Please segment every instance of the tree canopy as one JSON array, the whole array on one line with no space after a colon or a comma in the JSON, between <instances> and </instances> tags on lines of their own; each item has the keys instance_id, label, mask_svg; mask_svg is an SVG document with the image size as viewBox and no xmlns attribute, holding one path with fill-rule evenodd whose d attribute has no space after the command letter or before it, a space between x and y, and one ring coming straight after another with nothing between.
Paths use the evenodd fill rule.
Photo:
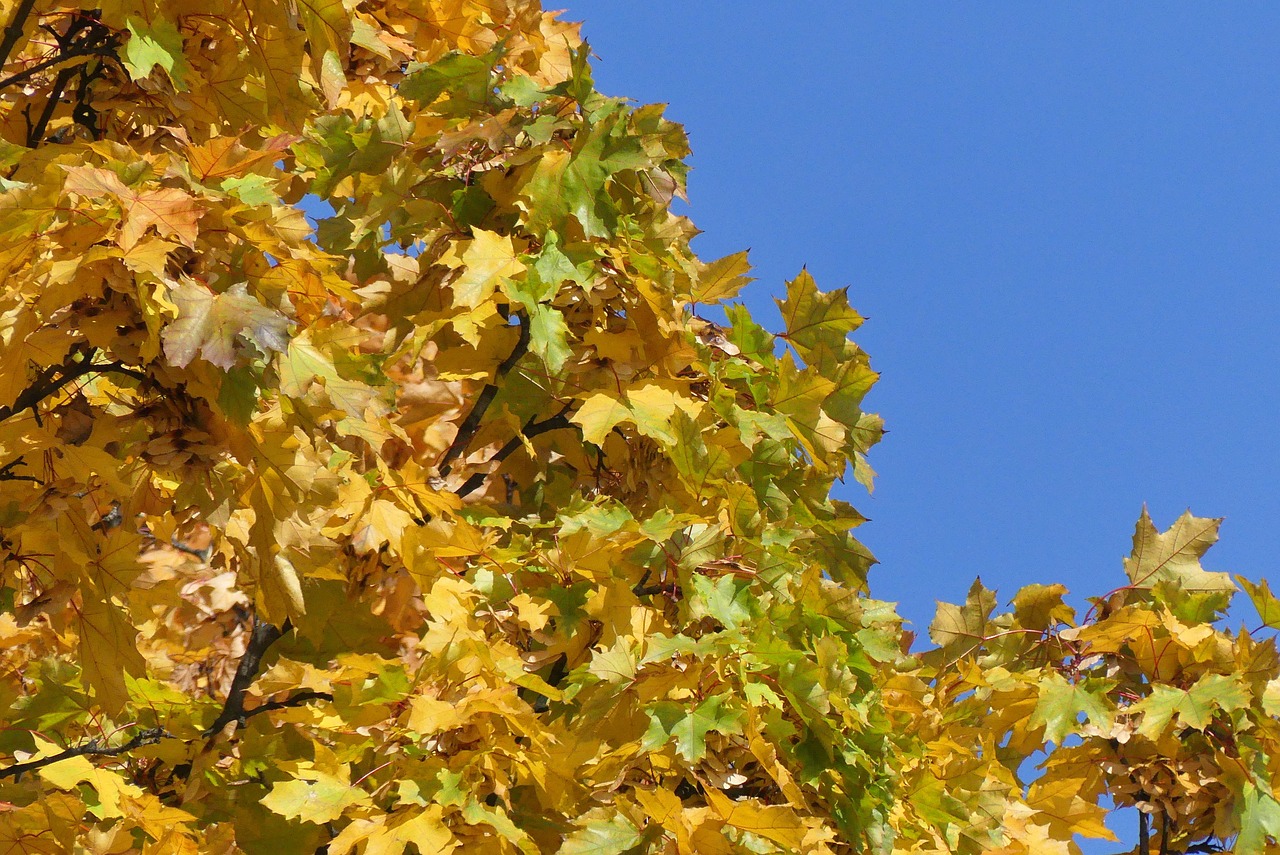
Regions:
<instances>
[{"instance_id":1,"label":"tree canopy","mask_svg":"<svg viewBox=\"0 0 1280 855\"><path fill-rule=\"evenodd\" d=\"M823 292L805 271L786 285L780 332L770 333L732 299L751 281L745 253L703 262L689 248L696 229L669 206L685 190L687 138L661 111L598 94L578 28L529 0L325 0L210 2L0 0L0 707L0 853L620 853L1077 852L1074 834L1107 838L1106 801L1141 808L1139 850L1270 852L1279 833L1280 658L1266 629L1280 629L1280 599L1242 578L1264 628L1232 632L1220 621L1238 584L1200 565L1219 523L1186 515L1162 534L1143 513L1119 586L1077 616L1060 585L1028 586L998 615L996 595L976 581L964 605L941 605L925 653L866 585L873 558L849 532L866 520L830 493L838 478L873 483L866 455L883 430L861 402L878 377L850 335L863 322L842 291Z\"/></svg>"}]
</instances>

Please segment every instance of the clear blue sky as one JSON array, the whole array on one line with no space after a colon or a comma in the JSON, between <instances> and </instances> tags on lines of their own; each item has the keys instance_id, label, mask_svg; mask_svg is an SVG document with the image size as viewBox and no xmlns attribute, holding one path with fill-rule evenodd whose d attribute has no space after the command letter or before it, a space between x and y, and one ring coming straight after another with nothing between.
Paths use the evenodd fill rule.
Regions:
<instances>
[{"instance_id":1,"label":"clear blue sky","mask_svg":"<svg viewBox=\"0 0 1280 855\"><path fill-rule=\"evenodd\" d=\"M1280 5L1270 4L776 3L568 0L568 17L585 21L602 92L669 104L668 115L688 127L694 149L690 215L704 232L695 245L705 259L750 247L759 278L746 301L776 328L771 298L806 263L823 287L844 286L869 321L857 337L884 376L867 403L886 417L891 432L871 458L881 477L873 498L852 483L842 493L873 520L860 533L883 563L872 573L872 594L893 600L922 633L939 598L959 602L976 574L1007 599L1024 583L1064 581L1082 598L1120 585L1133 524L1145 501L1162 528L1184 510L1228 519L1206 567L1280 579L1280 392L1275 365L1280 345Z\"/></svg>"}]
</instances>

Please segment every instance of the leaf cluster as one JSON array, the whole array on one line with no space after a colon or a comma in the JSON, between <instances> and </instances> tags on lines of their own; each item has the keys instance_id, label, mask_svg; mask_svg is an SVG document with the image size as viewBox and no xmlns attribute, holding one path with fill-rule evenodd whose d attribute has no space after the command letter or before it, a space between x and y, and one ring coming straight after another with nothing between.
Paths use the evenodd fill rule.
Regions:
<instances>
[{"instance_id":1,"label":"leaf cluster","mask_svg":"<svg viewBox=\"0 0 1280 855\"><path fill-rule=\"evenodd\" d=\"M806 272L789 284L778 336L732 304L722 325L701 317L749 282L745 254L705 264L688 247L695 228L669 208L685 187L687 139L661 112L597 94L578 29L526 0L198 3L128 0L90 6L25 0L0 4L5 20L0 107L0 638L3 642L0 842L23 851L262 852L834 852L887 847L893 779L889 725L877 691L878 667L901 657L898 618L864 591L871 555L849 534L864 518L828 493L849 469L870 484L865 455L882 430L860 402L877 377L849 335L861 321L841 292L823 294Z\"/></svg>"}]
</instances>

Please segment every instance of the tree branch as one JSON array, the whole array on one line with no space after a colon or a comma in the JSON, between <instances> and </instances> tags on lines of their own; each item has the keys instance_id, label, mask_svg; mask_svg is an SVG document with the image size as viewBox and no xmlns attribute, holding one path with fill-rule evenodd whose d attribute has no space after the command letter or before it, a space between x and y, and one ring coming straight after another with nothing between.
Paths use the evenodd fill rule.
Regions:
<instances>
[{"instance_id":1,"label":"tree branch","mask_svg":"<svg viewBox=\"0 0 1280 855\"><path fill-rule=\"evenodd\" d=\"M293 626L287 618L281 628L261 620L255 615L249 643L239 662L227 697L221 712L215 721L204 733L207 738L219 732L232 721L237 722L237 728L242 727L249 716L244 707L247 692L258 674L264 655L269 647Z\"/></svg>"},{"instance_id":2,"label":"tree branch","mask_svg":"<svg viewBox=\"0 0 1280 855\"><path fill-rule=\"evenodd\" d=\"M0 90L19 84L44 71L64 63L98 57L105 59L116 57L120 42L120 37L108 29L93 17L83 15L74 19L66 32L61 35L50 29L58 43L59 52L50 57L0 80ZM80 62L76 66L62 69L59 75L74 73ZM78 40L77 36L87 28L88 33Z\"/></svg>"},{"instance_id":3,"label":"tree branch","mask_svg":"<svg viewBox=\"0 0 1280 855\"><path fill-rule=\"evenodd\" d=\"M55 394L71 383L89 374L97 372L117 373L143 382L149 379L145 373L125 366L118 362L96 364L87 355L80 361L67 361L60 365L46 367L31 385L22 391L11 406L0 406L0 422L28 409L34 409L39 402Z\"/></svg>"},{"instance_id":4,"label":"tree branch","mask_svg":"<svg viewBox=\"0 0 1280 855\"><path fill-rule=\"evenodd\" d=\"M108 747L96 739L45 758L12 765L0 771L0 779L11 776L17 781L26 773L76 756L117 756L143 746L155 744L164 738L174 738L163 727L157 727L141 731L126 743L115 747Z\"/></svg>"},{"instance_id":5,"label":"tree branch","mask_svg":"<svg viewBox=\"0 0 1280 855\"><path fill-rule=\"evenodd\" d=\"M69 362L56 366L50 366L43 370L34 382L20 393L14 403L9 406L0 406L0 422L28 409L33 409L42 400L58 392L65 386L95 369L87 359L81 362Z\"/></svg>"},{"instance_id":6,"label":"tree branch","mask_svg":"<svg viewBox=\"0 0 1280 855\"><path fill-rule=\"evenodd\" d=\"M571 405L566 403L558 413L540 422L529 421L522 428L520 434L527 438L531 438L546 432L574 427L567 417ZM460 498L464 497L479 488L489 476L489 472L474 472L454 493ZM519 434L509 440L485 463L485 467L503 461L521 445Z\"/></svg>"},{"instance_id":7,"label":"tree branch","mask_svg":"<svg viewBox=\"0 0 1280 855\"><path fill-rule=\"evenodd\" d=\"M37 122L29 128L26 142L28 148L35 148L44 139L45 133L67 85L76 70L76 66L71 66L60 69L49 94L46 104ZM0 90L8 84L0 82Z\"/></svg>"},{"instance_id":8,"label":"tree branch","mask_svg":"<svg viewBox=\"0 0 1280 855\"><path fill-rule=\"evenodd\" d=\"M114 373L131 378L139 382L148 382L151 378L143 371L126 366L119 362L112 362L93 366L95 369L103 373Z\"/></svg>"},{"instance_id":9,"label":"tree branch","mask_svg":"<svg viewBox=\"0 0 1280 855\"><path fill-rule=\"evenodd\" d=\"M530 339L529 319L522 310L516 313L520 329L518 341L508 357L497 367L493 381L489 383L483 388L471 410L460 425L454 440L444 454L439 464L439 473L441 477L447 476L455 458L462 454L478 430L482 419L499 390L498 384L528 350Z\"/></svg>"},{"instance_id":10,"label":"tree branch","mask_svg":"<svg viewBox=\"0 0 1280 855\"><path fill-rule=\"evenodd\" d=\"M3 32L3 41L0 41L0 69L6 65L14 48L21 37L25 28L25 24L35 5L35 0L22 0L15 11L13 18L5 28Z\"/></svg>"}]
</instances>

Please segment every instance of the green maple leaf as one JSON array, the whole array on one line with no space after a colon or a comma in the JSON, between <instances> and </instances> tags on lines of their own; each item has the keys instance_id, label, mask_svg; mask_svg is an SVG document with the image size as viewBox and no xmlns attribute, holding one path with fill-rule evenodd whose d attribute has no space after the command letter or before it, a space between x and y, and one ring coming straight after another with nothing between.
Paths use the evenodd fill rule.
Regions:
<instances>
[{"instance_id":1,"label":"green maple leaf","mask_svg":"<svg viewBox=\"0 0 1280 855\"><path fill-rule=\"evenodd\" d=\"M606 187L612 174L625 169L635 169L649 165L649 160L638 139L628 133L621 103L613 105L613 115L598 116L595 124L577 135L573 152L544 155L533 175L520 190L527 224L536 234L562 230L568 217L576 219L587 237L610 237L617 228L618 211Z\"/></svg>"},{"instance_id":2,"label":"green maple leaf","mask_svg":"<svg viewBox=\"0 0 1280 855\"><path fill-rule=\"evenodd\" d=\"M130 37L125 46L124 65L134 81L148 77L157 64L163 69L179 90L185 89L185 75L187 67L182 36L173 22L162 19L156 20L149 24L131 17L127 22Z\"/></svg>"},{"instance_id":3,"label":"green maple leaf","mask_svg":"<svg viewBox=\"0 0 1280 855\"><path fill-rule=\"evenodd\" d=\"M1159 684L1154 686L1150 695L1129 709L1133 712L1140 712L1144 715L1137 732L1155 739L1176 716L1181 724L1202 731L1213 718L1215 709L1227 712L1248 706L1251 697L1238 676L1230 675L1208 674L1198 680L1191 688L1186 690Z\"/></svg>"},{"instance_id":4,"label":"green maple leaf","mask_svg":"<svg viewBox=\"0 0 1280 855\"><path fill-rule=\"evenodd\" d=\"M488 94L493 72L493 63L488 59L460 53L451 53L430 64L410 63L406 76L399 86L400 97L416 101L423 106L430 106L443 94L448 93L450 102L457 102L456 107L468 110L484 104Z\"/></svg>"},{"instance_id":5,"label":"green maple leaf","mask_svg":"<svg viewBox=\"0 0 1280 855\"><path fill-rule=\"evenodd\" d=\"M756 616L755 604L757 595L751 591L749 584L730 575L726 575L714 580L702 575L695 575L692 580L695 596L691 604L694 617L710 616L727 628L736 628Z\"/></svg>"},{"instance_id":6,"label":"green maple leaf","mask_svg":"<svg viewBox=\"0 0 1280 855\"><path fill-rule=\"evenodd\" d=\"M1240 833L1236 840L1233 850L1237 855L1256 855L1260 853L1273 851L1267 846L1267 838L1280 839L1280 802L1267 792L1250 782L1244 785L1243 797L1240 801L1239 812Z\"/></svg>"},{"instance_id":7,"label":"green maple leaf","mask_svg":"<svg viewBox=\"0 0 1280 855\"><path fill-rule=\"evenodd\" d=\"M1061 746L1063 738L1078 731L1079 725L1079 716L1083 713L1091 723L1103 729L1110 728L1114 715L1114 707L1107 699L1107 693L1114 685L1113 681L1087 679L1078 684L1073 684L1058 672L1051 672L1039 682L1039 698L1029 720L1031 727L1045 725L1045 740Z\"/></svg>"},{"instance_id":8,"label":"green maple leaf","mask_svg":"<svg viewBox=\"0 0 1280 855\"><path fill-rule=\"evenodd\" d=\"M530 326L530 350L544 361L549 371L555 374L559 372L573 353L568 343L568 328L563 314L558 310L542 304L538 304L529 308Z\"/></svg>"},{"instance_id":9,"label":"green maple leaf","mask_svg":"<svg viewBox=\"0 0 1280 855\"><path fill-rule=\"evenodd\" d=\"M223 179L220 187L225 191L233 194L246 204L255 206L279 203L279 197L275 190L275 180L263 175L252 174L243 176L230 176Z\"/></svg>"},{"instance_id":10,"label":"green maple leaf","mask_svg":"<svg viewBox=\"0 0 1280 855\"><path fill-rule=\"evenodd\" d=\"M706 735L710 732L733 734L741 732L741 715L739 711L725 708L726 696L716 695L705 700L695 709L690 711L682 705L672 702L661 702L647 712L650 718L650 726L644 737L645 750L651 750L673 740L678 754L689 762L698 762L706 756Z\"/></svg>"},{"instance_id":11,"label":"green maple leaf","mask_svg":"<svg viewBox=\"0 0 1280 855\"><path fill-rule=\"evenodd\" d=\"M535 302L547 300L554 295L564 281L572 281L579 285L586 285L590 280L591 263L588 261L579 265L562 250L559 235L553 231L547 234L542 249L530 267L530 274L525 279L523 287L528 289L529 297Z\"/></svg>"}]
</instances>

